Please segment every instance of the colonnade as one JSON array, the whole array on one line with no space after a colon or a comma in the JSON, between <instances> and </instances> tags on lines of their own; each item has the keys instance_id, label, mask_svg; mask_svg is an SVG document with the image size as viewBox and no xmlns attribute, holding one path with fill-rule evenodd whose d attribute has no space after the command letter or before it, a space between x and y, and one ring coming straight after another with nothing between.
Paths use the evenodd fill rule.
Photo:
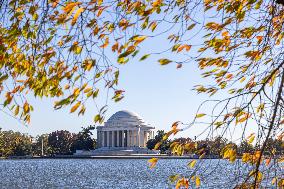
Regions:
<instances>
[{"instance_id":1,"label":"colonnade","mask_svg":"<svg viewBox=\"0 0 284 189\"><path fill-rule=\"evenodd\" d=\"M153 138L155 132L147 130L143 130L137 129L139 130L117 130L105 131L99 130L97 131L97 135L98 147L146 147L146 144L149 139Z\"/></svg>"}]
</instances>

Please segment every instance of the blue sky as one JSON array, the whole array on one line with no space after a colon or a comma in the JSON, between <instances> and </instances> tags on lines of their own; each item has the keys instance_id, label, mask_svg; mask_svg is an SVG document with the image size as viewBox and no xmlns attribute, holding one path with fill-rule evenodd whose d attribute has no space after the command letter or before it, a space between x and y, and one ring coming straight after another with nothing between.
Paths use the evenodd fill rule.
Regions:
<instances>
[{"instance_id":1,"label":"blue sky","mask_svg":"<svg viewBox=\"0 0 284 189\"><path fill-rule=\"evenodd\" d=\"M158 129L168 129L173 121L180 120L189 122L194 116L197 107L203 99L192 90L193 85L199 83L200 79L196 66L192 65L187 65L182 68L177 70L174 65L160 67L153 58L143 62L132 62L126 65L120 66L121 77L118 85L125 90L125 98L121 101L117 103L109 102L109 106L107 114L107 118L112 114L119 110L125 109L136 112L142 116L147 121L152 124ZM59 129L64 129L75 132L79 131L81 126L86 126L93 123L93 117L96 113L96 108L88 109L84 117L79 117L75 114L69 114L69 108L58 110L53 110L53 100L47 99L34 99L31 101L35 110L32 114L32 120L30 125L26 127L21 124L16 120L6 115L2 114L5 118L0 120L0 126L4 129L10 129L28 133L34 135L53 131Z\"/></svg>"},{"instance_id":2,"label":"blue sky","mask_svg":"<svg viewBox=\"0 0 284 189\"><path fill-rule=\"evenodd\" d=\"M137 58L132 60L124 65L120 65L114 64L120 68L119 88L125 90L125 98L117 104L109 100L106 118L107 119L118 110L129 110L137 113L158 130L162 129L166 130L170 129L172 123L176 121L181 121L185 123L191 122L195 116L198 107L204 100L208 99L208 96L199 94L192 90L194 85L201 84L207 84L211 80L201 78L200 71L194 62L186 64L180 69L176 69L176 65L161 66L156 62L160 58L177 59L195 55L193 50L183 55L177 57L176 53L163 53L163 55L152 55L142 63L137 60L143 55L163 50L167 47L172 47L166 40L168 33L156 38L148 40L143 44L140 52ZM0 112L0 127L6 130L10 129L30 134L34 136L39 134L48 133L57 130L68 130L72 132L78 132L83 127L94 124L93 117L97 114L97 110L94 104L90 101L87 111L84 116L77 117L77 114L69 114L70 107L59 110L53 110L54 99L35 99L31 98L29 102L34 106L34 112L32 113L31 124L28 126L24 126L16 120ZM177 136L193 137L203 131L204 127L196 125L192 129L186 130ZM203 36L204 33L198 33L197 37L192 40L190 44L200 44L198 37ZM111 61L116 62L115 56L109 50L105 53ZM103 104L104 96L97 104ZM204 107L205 111L209 111L211 107ZM226 93L224 92L221 97Z\"/></svg>"},{"instance_id":3,"label":"blue sky","mask_svg":"<svg viewBox=\"0 0 284 189\"><path fill-rule=\"evenodd\" d=\"M198 95L192 89L194 85L200 83L201 79L198 68L195 64L186 64L180 69L176 69L176 65L160 66L157 62L158 56L150 56L147 60L140 62L137 60L133 60L124 65L119 66L120 74L119 87L125 90L125 98L121 101L117 103L109 101L108 107L107 118L117 111L125 109L138 113L148 122L153 125L158 129L169 129L173 122L179 120L186 122L190 122L194 116L198 105L204 100L206 96ZM53 104L54 100L50 99L31 99L31 104L33 104L35 110L32 114L31 124L27 127L21 124L16 120L2 113L4 119L0 119L0 127L6 130L10 129L27 133L34 135L45 133L60 129L65 129L74 132L78 132L82 126L93 124L93 118L97 111L94 105L88 104L89 108L84 117L69 113L69 107L58 110L53 110ZM148 49L159 49L159 45L164 43L159 38L157 42L147 41L143 48ZM169 58L175 54L164 54ZM143 56L143 52L138 56Z\"/></svg>"}]
</instances>

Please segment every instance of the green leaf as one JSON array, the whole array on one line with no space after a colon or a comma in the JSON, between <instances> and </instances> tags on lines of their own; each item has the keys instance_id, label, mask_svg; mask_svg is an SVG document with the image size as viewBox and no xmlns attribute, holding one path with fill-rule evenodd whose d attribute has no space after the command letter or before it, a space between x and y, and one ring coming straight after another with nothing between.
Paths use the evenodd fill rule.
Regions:
<instances>
[{"instance_id":1,"label":"green leaf","mask_svg":"<svg viewBox=\"0 0 284 189\"><path fill-rule=\"evenodd\" d=\"M202 113L201 114L197 114L196 117L196 118L200 118L206 115L207 114Z\"/></svg>"},{"instance_id":2,"label":"green leaf","mask_svg":"<svg viewBox=\"0 0 284 189\"><path fill-rule=\"evenodd\" d=\"M196 23L192 24L189 26L188 26L187 30L190 30L194 28L196 24L194 24Z\"/></svg>"},{"instance_id":3,"label":"green leaf","mask_svg":"<svg viewBox=\"0 0 284 189\"><path fill-rule=\"evenodd\" d=\"M4 80L8 79L8 75L7 74L0 77L0 82L1 84Z\"/></svg>"},{"instance_id":4,"label":"green leaf","mask_svg":"<svg viewBox=\"0 0 284 189\"><path fill-rule=\"evenodd\" d=\"M143 55L140 59L139 61L142 61L146 59L151 55L149 54L145 54L147 55Z\"/></svg>"}]
</instances>

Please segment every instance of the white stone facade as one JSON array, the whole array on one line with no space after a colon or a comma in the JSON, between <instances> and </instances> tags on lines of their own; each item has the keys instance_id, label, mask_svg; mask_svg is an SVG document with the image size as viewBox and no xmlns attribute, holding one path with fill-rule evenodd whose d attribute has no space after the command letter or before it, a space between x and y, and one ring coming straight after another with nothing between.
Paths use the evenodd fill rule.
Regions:
<instances>
[{"instance_id":1,"label":"white stone facade","mask_svg":"<svg viewBox=\"0 0 284 189\"><path fill-rule=\"evenodd\" d=\"M135 147L142 148L146 148L146 144L148 140L154 138L154 133L153 129L155 128L146 123L140 116L134 113L129 111L123 110L124 111L119 111L114 114L105 122L104 126L97 126L97 142L98 148L131 148Z\"/></svg>"}]
</instances>

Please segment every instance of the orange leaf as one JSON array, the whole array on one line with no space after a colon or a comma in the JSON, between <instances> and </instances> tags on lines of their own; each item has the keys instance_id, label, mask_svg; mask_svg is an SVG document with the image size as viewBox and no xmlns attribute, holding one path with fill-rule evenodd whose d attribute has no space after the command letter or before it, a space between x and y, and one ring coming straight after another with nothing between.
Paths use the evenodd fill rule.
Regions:
<instances>
[{"instance_id":1,"label":"orange leaf","mask_svg":"<svg viewBox=\"0 0 284 189\"><path fill-rule=\"evenodd\" d=\"M75 112L78 108L80 106L81 102L80 101L78 102L71 108L70 113L71 113Z\"/></svg>"},{"instance_id":2,"label":"orange leaf","mask_svg":"<svg viewBox=\"0 0 284 189\"><path fill-rule=\"evenodd\" d=\"M101 48L106 48L108 46L109 42L109 38L106 38L105 43L104 44L99 47Z\"/></svg>"},{"instance_id":3,"label":"orange leaf","mask_svg":"<svg viewBox=\"0 0 284 189\"><path fill-rule=\"evenodd\" d=\"M69 13L74 7L81 4L81 2L71 2L67 3L67 4L63 9L65 13Z\"/></svg>"},{"instance_id":4,"label":"orange leaf","mask_svg":"<svg viewBox=\"0 0 284 189\"><path fill-rule=\"evenodd\" d=\"M29 106L30 105L26 102L25 102L23 107L24 113L28 113L30 109Z\"/></svg>"},{"instance_id":5,"label":"orange leaf","mask_svg":"<svg viewBox=\"0 0 284 189\"><path fill-rule=\"evenodd\" d=\"M265 160L265 164L267 167L270 163L271 162L271 158Z\"/></svg>"},{"instance_id":6,"label":"orange leaf","mask_svg":"<svg viewBox=\"0 0 284 189\"><path fill-rule=\"evenodd\" d=\"M187 52L188 51L191 49L191 45L185 45L187 44L183 45L182 45L177 48L177 52L179 52L183 50L184 48Z\"/></svg>"}]
</instances>

